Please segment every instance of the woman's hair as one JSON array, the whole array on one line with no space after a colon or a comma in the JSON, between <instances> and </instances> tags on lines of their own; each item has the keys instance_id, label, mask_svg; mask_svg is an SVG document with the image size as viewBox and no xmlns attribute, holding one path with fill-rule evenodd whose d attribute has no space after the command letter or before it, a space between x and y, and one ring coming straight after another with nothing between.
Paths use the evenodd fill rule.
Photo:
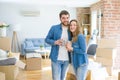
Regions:
<instances>
[{"instance_id":1,"label":"woman's hair","mask_svg":"<svg viewBox=\"0 0 120 80\"><path fill-rule=\"evenodd\" d=\"M71 31L72 39L73 42L77 41L78 37L78 36L81 32L82 35L82 29L78 21L79 20L73 19L70 21L69 27L69 31L70 29L71 22L76 22L76 24L77 28L76 28L75 32L72 33Z\"/></svg>"}]
</instances>

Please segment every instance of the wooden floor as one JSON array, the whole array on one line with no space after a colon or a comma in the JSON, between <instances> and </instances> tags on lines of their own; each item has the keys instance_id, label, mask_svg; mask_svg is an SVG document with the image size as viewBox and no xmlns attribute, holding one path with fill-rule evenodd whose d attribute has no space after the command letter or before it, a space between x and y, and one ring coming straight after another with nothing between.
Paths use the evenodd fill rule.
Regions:
<instances>
[{"instance_id":1,"label":"wooden floor","mask_svg":"<svg viewBox=\"0 0 120 80\"><path fill-rule=\"evenodd\" d=\"M51 63L50 59L42 59L42 70L29 71L21 69L20 68L19 73L16 79L17 80L52 80L51 67ZM111 76L106 79L107 80L118 80L117 77ZM67 80L75 80L73 79L68 79L67 77ZM24 60L22 59L22 61L26 61ZM89 78L89 80L90 80L90 79Z\"/></svg>"},{"instance_id":2,"label":"wooden floor","mask_svg":"<svg viewBox=\"0 0 120 80\"><path fill-rule=\"evenodd\" d=\"M42 70L38 70L30 71L20 69L20 71L16 79L17 80L52 80L51 69L51 64L50 59L42 59ZM23 59L23 61L24 61L24 60Z\"/></svg>"}]
</instances>

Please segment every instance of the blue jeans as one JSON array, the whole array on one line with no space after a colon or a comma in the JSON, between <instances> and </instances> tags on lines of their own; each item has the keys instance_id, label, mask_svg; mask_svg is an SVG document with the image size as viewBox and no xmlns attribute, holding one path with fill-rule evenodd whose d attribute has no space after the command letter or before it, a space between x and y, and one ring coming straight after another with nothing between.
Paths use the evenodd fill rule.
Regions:
<instances>
[{"instance_id":1,"label":"blue jeans","mask_svg":"<svg viewBox=\"0 0 120 80\"><path fill-rule=\"evenodd\" d=\"M75 73L77 80L85 80L86 78L87 73L87 69L88 65L83 65L77 68L74 68Z\"/></svg>"},{"instance_id":2,"label":"blue jeans","mask_svg":"<svg viewBox=\"0 0 120 80\"><path fill-rule=\"evenodd\" d=\"M65 80L66 78L67 71L68 69L69 61L59 61L53 62L53 60L51 64L52 66L52 76L53 80Z\"/></svg>"}]
</instances>

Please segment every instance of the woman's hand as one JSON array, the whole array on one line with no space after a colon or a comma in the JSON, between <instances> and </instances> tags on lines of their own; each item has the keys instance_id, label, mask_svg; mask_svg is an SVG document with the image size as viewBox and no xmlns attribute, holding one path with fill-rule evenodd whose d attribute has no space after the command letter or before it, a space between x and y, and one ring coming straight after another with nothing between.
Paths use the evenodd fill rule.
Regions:
<instances>
[{"instance_id":1,"label":"woman's hand","mask_svg":"<svg viewBox=\"0 0 120 80\"><path fill-rule=\"evenodd\" d=\"M74 50L73 49L72 44L69 40L66 45L66 49L70 52Z\"/></svg>"}]
</instances>

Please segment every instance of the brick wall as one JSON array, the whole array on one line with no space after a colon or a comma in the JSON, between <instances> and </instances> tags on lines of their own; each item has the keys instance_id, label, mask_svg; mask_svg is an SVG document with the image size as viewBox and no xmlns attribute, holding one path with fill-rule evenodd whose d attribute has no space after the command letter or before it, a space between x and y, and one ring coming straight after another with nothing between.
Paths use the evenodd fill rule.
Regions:
<instances>
[{"instance_id":1,"label":"brick wall","mask_svg":"<svg viewBox=\"0 0 120 80\"><path fill-rule=\"evenodd\" d=\"M116 60L115 58L115 62L114 69L120 69L120 64L119 66L120 62L120 0L101 0L101 1L95 4L94 4L91 6L91 10L97 10L101 8L103 15L101 23L102 24L101 27L101 37L103 38L107 38L108 40L111 39L116 39L117 45L117 51L118 49Z\"/></svg>"},{"instance_id":2,"label":"brick wall","mask_svg":"<svg viewBox=\"0 0 120 80\"><path fill-rule=\"evenodd\" d=\"M77 16L78 20L81 20L81 13L84 12L91 12L93 10L97 10L98 14L99 13L99 9L101 9L102 14L103 12L103 17L101 19L101 33L100 31L101 35L101 38L105 38L109 40L110 39L116 39L117 47L117 57L115 58L115 62L114 69L120 69L120 64L119 66L120 62L120 0L101 0L101 1L92 5L91 5L90 9L88 8L77 8ZM98 23L98 19L97 22ZM97 25L98 28L98 24Z\"/></svg>"}]
</instances>

